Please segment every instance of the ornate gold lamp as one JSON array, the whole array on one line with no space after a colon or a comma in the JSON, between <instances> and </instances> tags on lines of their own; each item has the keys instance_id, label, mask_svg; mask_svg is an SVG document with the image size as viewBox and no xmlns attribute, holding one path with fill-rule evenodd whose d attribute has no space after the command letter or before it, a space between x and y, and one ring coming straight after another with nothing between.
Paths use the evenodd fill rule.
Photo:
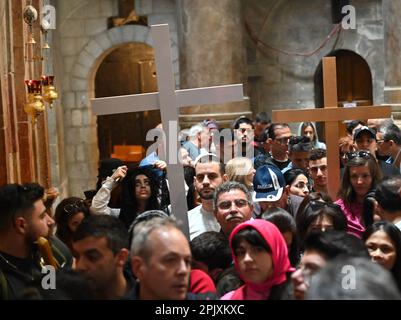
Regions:
<instances>
[{"instance_id":1,"label":"ornate gold lamp","mask_svg":"<svg viewBox=\"0 0 401 320\"><path fill-rule=\"evenodd\" d=\"M49 105L51 109L53 106L53 102L58 98L58 94L55 88L54 83L54 76L48 76L44 75L41 77L42 81L42 89L43 99L46 103L50 104Z\"/></svg>"},{"instance_id":2,"label":"ornate gold lamp","mask_svg":"<svg viewBox=\"0 0 401 320\"><path fill-rule=\"evenodd\" d=\"M45 71L47 69L45 63L48 59L48 55L50 47L47 40L48 31L50 27L49 22L43 19L40 24L41 32L43 36L43 47L39 48L34 38L33 27L33 23L38 20L38 11L31 5L27 5L23 11L23 17L25 22L28 26L28 37L26 42L25 51L26 54L25 59L27 63L28 77L29 80L25 80L28 92L26 104L24 106L24 111L32 117L32 123L35 124L39 115L45 111L45 102L52 108L54 101L58 98L58 94L54 85L54 75L47 75ZM33 80L41 74L43 74L40 80Z\"/></svg>"},{"instance_id":3,"label":"ornate gold lamp","mask_svg":"<svg viewBox=\"0 0 401 320\"><path fill-rule=\"evenodd\" d=\"M27 103L24 106L24 110L27 114L31 116L32 122L35 123L37 122L37 117L45 110L45 106L43 103L42 99L43 99L41 94L42 88L41 81L39 80L25 80L25 81L28 91Z\"/></svg>"}]
</instances>

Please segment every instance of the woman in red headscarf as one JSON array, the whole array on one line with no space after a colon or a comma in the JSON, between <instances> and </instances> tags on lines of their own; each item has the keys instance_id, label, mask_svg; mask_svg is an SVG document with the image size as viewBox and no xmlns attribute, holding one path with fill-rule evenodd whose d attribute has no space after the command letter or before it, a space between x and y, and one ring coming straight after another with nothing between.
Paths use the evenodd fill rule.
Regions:
<instances>
[{"instance_id":1,"label":"woman in red headscarf","mask_svg":"<svg viewBox=\"0 0 401 320\"><path fill-rule=\"evenodd\" d=\"M289 287L289 273L294 271L289 262L286 242L277 227L273 224L267 221L258 219L248 221L237 226L232 232L230 236L230 245L235 263L235 267L245 284L241 287L224 295L221 300L252 300L283 299L286 294L290 298Z\"/></svg>"}]
</instances>

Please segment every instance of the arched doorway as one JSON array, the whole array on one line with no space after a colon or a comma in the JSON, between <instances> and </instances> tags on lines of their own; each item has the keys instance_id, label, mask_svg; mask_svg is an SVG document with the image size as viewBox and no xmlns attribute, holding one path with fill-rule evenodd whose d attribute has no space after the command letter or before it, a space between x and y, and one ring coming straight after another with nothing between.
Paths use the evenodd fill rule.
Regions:
<instances>
[{"instance_id":1,"label":"arched doorway","mask_svg":"<svg viewBox=\"0 0 401 320\"><path fill-rule=\"evenodd\" d=\"M122 45L114 50L105 57L98 69L95 78L95 97L101 97L153 92L157 91L157 87L153 48L146 44L142 43L131 43ZM160 111L148 111L146 112L137 112L122 114L97 116L97 125L99 153L100 159L110 157L113 152L113 146L118 145L141 145L145 147L151 142L145 142L147 131L156 126L160 121Z\"/></svg>"},{"instance_id":2,"label":"arched doorway","mask_svg":"<svg viewBox=\"0 0 401 320\"><path fill-rule=\"evenodd\" d=\"M354 103L358 106L368 106L373 105L372 82L372 75L368 64L360 55L348 50L338 50L326 55L336 57L337 87L338 107L342 107L347 103ZM314 78L315 96L315 106L318 108L322 107L324 102L323 97L323 85L322 62L320 62L316 70ZM324 128L321 124L317 124L319 136L324 137ZM345 124L340 124L340 134L345 134Z\"/></svg>"}]
</instances>

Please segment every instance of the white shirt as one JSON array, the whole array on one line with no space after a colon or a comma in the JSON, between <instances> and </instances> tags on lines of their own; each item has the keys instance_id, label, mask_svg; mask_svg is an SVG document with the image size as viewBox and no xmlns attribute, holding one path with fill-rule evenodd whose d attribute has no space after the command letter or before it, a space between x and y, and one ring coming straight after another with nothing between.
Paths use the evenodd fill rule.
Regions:
<instances>
[{"instance_id":1,"label":"white shirt","mask_svg":"<svg viewBox=\"0 0 401 320\"><path fill-rule=\"evenodd\" d=\"M93 214L102 215L100 214L115 216L113 217L118 217L121 209L107 207L111 197L111 191L117 184L113 178L109 177L103 182L101 187L96 194L92 200L92 203L89 211Z\"/></svg>"},{"instance_id":2,"label":"white shirt","mask_svg":"<svg viewBox=\"0 0 401 320\"><path fill-rule=\"evenodd\" d=\"M188 220L189 224L190 240L205 232L210 231L214 231L219 232L221 228L220 225L216 219L214 213L212 212L205 211L201 204L188 212Z\"/></svg>"},{"instance_id":3,"label":"white shirt","mask_svg":"<svg viewBox=\"0 0 401 320\"><path fill-rule=\"evenodd\" d=\"M401 221L400 221L396 223L395 222L395 226L401 231Z\"/></svg>"}]
</instances>

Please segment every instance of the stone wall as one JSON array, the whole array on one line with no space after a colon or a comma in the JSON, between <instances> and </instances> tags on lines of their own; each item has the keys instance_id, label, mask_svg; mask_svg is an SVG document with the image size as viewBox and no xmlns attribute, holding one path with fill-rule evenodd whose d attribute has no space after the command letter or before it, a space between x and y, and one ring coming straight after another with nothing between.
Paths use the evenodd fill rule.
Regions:
<instances>
[{"instance_id":1,"label":"stone wall","mask_svg":"<svg viewBox=\"0 0 401 320\"><path fill-rule=\"evenodd\" d=\"M66 174L63 178L68 185L68 195L83 196L82 192L95 187L99 157L98 150L96 123L96 118L92 113L90 106L90 98L94 98L94 81L97 69L106 55L116 48L127 43L138 42L152 45L149 27L137 25L128 25L107 29L107 18L118 15L118 2L113 0L80 0L72 1L58 0L57 5L57 24L58 54L59 75L62 84L61 97L64 136L63 141L65 151L63 160L66 168ZM178 82L178 56L176 27L174 12L174 1L145 1L136 1L138 15L148 15L148 24L169 23L170 27L172 47L172 52L174 60L174 71ZM163 12L153 13L152 3L158 4L159 8L164 8Z\"/></svg>"},{"instance_id":2,"label":"stone wall","mask_svg":"<svg viewBox=\"0 0 401 320\"><path fill-rule=\"evenodd\" d=\"M309 57L286 55L265 47L259 44L260 51L247 35L247 54L249 71L249 94L254 112L265 111L270 112L275 109L305 108L314 106L314 88L313 79L318 65L322 58L337 49L348 49L358 54L366 60L372 72L373 86L373 99L375 104L383 103L384 73L383 25L382 16L381 1L373 0L355 0L350 3L356 8L357 30L342 30L338 39L332 38L323 49ZM243 7L245 20L259 39L274 48L296 53L302 53L311 52L321 44L333 28L330 1L310 0L291 0L287 1L265 0L243 0Z\"/></svg>"}]
</instances>

